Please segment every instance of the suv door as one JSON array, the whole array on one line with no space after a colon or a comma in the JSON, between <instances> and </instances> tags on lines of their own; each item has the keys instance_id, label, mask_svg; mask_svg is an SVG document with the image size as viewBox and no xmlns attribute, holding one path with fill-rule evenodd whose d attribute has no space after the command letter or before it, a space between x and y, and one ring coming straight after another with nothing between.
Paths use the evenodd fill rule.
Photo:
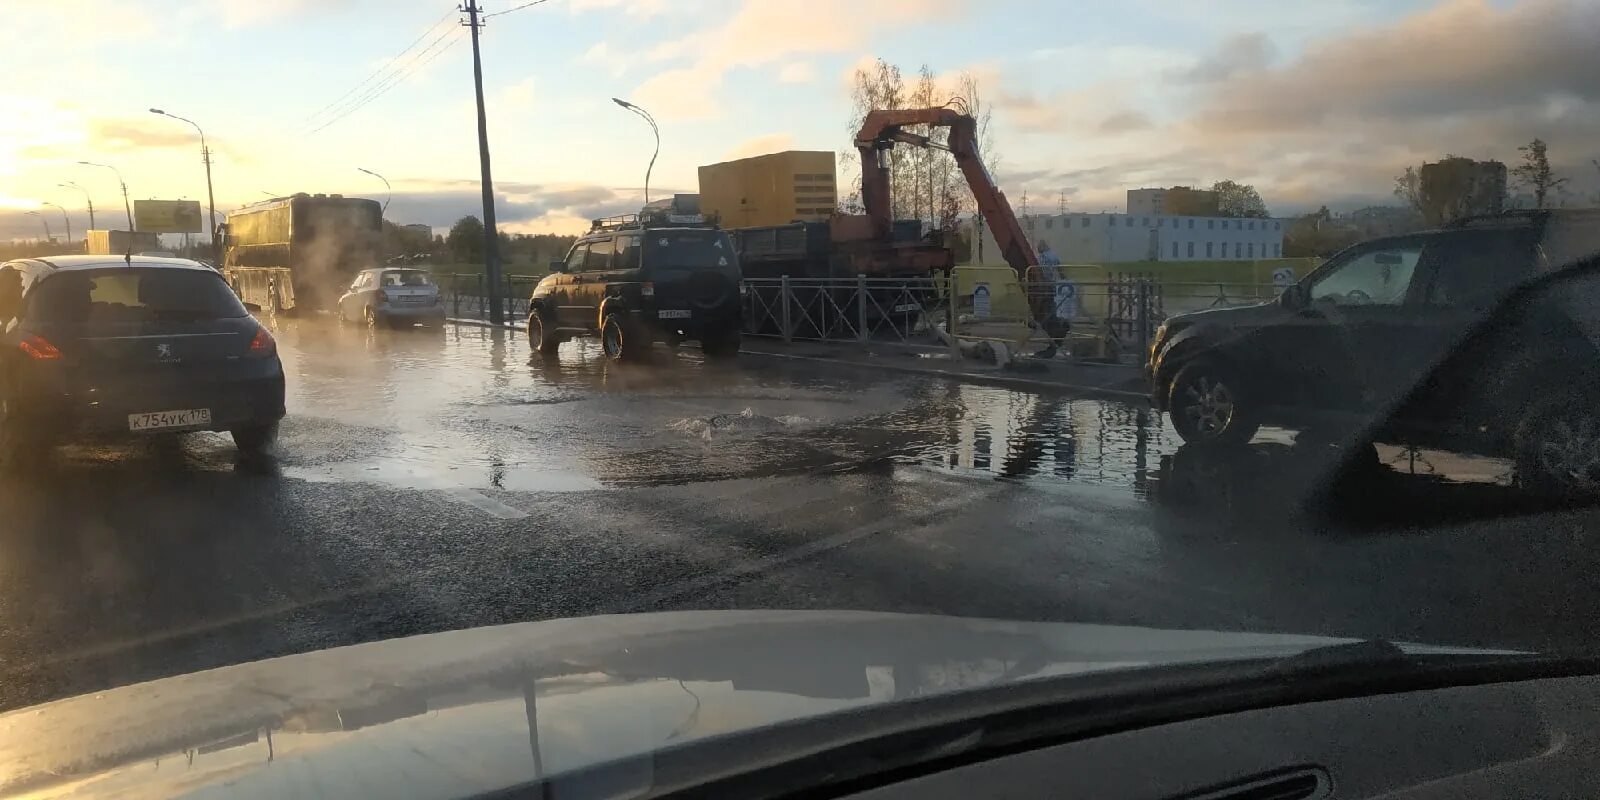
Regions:
<instances>
[{"instance_id":1,"label":"suv door","mask_svg":"<svg viewBox=\"0 0 1600 800\"><path fill-rule=\"evenodd\" d=\"M1316 415L1332 412L1361 413L1392 394L1392 376L1410 361L1399 352L1406 343L1391 341L1396 327L1405 325L1418 306L1418 267L1423 257L1425 242L1417 236L1375 241L1350 249L1302 281L1308 302L1261 338L1271 350L1276 378L1284 383L1279 401L1294 406L1296 411Z\"/></svg>"},{"instance_id":2,"label":"suv door","mask_svg":"<svg viewBox=\"0 0 1600 800\"><path fill-rule=\"evenodd\" d=\"M580 315L581 306L575 306L579 301L575 296L577 288L576 280L585 268L589 246L588 242L579 241L570 251L565 262L565 272L551 275L550 303L556 308L557 323L560 327L577 328L588 328L591 324Z\"/></svg>"},{"instance_id":3,"label":"suv door","mask_svg":"<svg viewBox=\"0 0 1600 800\"><path fill-rule=\"evenodd\" d=\"M598 308L605 294L611 271L615 245L612 236L591 240L584 271L574 274L573 306L581 316L583 328L598 329Z\"/></svg>"}]
</instances>

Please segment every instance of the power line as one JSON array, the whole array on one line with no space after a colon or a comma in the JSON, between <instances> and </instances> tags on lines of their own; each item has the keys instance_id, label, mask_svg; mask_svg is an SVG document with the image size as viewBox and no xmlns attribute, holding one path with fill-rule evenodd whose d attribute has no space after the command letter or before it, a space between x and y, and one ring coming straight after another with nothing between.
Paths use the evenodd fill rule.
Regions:
<instances>
[{"instance_id":1,"label":"power line","mask_svg":"<svg viewBox=\"0 0 1600 800\"><path fill-rule=\"evenodd\" d=\"M522 10L529 7L539 5L549 0L531 0L530 2L526 2L511 8L501 11L482 15L481 19L484 20Z\"/></svg>"},{"instance_id":2,"label":"power line","mask_svg":"<svg viewBox=\"0 0 1600 800\"><path fill-rule=\"evenodd\" d=\"M334 116L308 132L307 135L314 134L342 120L377 99L456 44L463 38L458 29L453 28L441 34L407 63L353 101ZM438 46L443 40L452 35L456 37L442 47Z\"/></svg>"},{"instance_id":3,"label":"power line","mask_svg":"<svg viewBox=\"0 0 1600 800\"><path fill-rule=\"evenodd\" d=\"M351 96L371 82L379 75L387 70L408 53L420 42L433 32L457 12L453 9L448 11L424 30L418 37L405 48L344 93L333 101L307 117L306 124L312 124L313 120L342 103Z\"/></svg>"}]
</instances>

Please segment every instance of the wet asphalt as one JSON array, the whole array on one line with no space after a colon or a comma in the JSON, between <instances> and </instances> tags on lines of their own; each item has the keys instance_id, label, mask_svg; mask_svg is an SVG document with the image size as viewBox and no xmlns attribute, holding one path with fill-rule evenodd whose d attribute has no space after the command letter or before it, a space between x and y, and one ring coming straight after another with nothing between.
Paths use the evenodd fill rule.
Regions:
<instances>
[{"instance_id":1,"label":"wet asphalt","mask_svg":"<svg viewBox=\"0 0 1600 800\"><path fill-rule=\"evenodd\" d=\"M591 343L569 343L555 362L532 358L523 336L473 327L380 331L338 327L325 320L289 320L276 325L289 385L289 412L275 459L242 463L224 435L62 446L45 462L0 480L0 708L7 709L152 678L332 646L472 626L608 613L699 608L842 608L1187 628L1315 633L1532 648L1584 646L1599 608L1591 510L1535 503L1512 490L1509 466L1484 459L1380 448L1381 464L1338 468L1340 455L1267 429L1251 447L1216 455L1191 451L1142 404L962 384L945 379L747 356L731 364L706 363L696 349L660 350L650 364L610 365Z\"/></svg>"}]
</instances>

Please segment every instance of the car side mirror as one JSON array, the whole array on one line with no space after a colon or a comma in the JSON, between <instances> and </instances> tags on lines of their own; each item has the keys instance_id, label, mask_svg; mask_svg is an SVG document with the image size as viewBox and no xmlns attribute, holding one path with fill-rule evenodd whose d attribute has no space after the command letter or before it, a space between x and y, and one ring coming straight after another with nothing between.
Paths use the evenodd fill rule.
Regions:
<instances>
[{"instance_id":1,"label":"car side mirror","mask_svg":"<svg viewBox=\"0 0 1600 800\"><path fill-rule=\"evenodd\" d=\"M1279 297L1279 302L1282 307L1290 311L1303 309L1309 306L1310 298L1308 289L1303 284L1294 284L1287 287Z\"/></svg>"},{"instance_id":2,"label":"car side mirror","mask_svg":"<svg viewBox=\"0 0 1600 800\"><path fill-rule=\"evenodd\" d=\"M551 260L549 264L550 271L554 273L567 273L567 265L565 261L561 260Z\"/></svg>"},{"instance_id":3,"label":"car side mirror","mask_svg":"<svg viewBox=\"0 0 1600 800\"><path fill-rule=\"evenodd\" d=\"M261 313L263 309L260 305L246 302L242 304L247 311L253 314Z\"/></svg>"}]
</instances>

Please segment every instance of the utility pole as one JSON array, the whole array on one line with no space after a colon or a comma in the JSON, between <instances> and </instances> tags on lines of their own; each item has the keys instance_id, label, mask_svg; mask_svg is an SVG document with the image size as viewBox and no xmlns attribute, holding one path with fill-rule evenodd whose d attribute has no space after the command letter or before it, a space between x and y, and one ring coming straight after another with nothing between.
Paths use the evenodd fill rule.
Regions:
<instances>
[{"instance_id":1,"label":"utility pole","mask_svg":"<svg viewBox=\"0 0 1600 800\"><path fill-rule=\"evenodd\" d=\"M73 188L78 190L84 194L86 202L90 229L97 229L95 217L95 213L91 195L85 188L73 182L69 181L58 185L63 188Z\"/></svg>"},{"instance_id":2,"label":"utility pole","mask_svg":"<svg viewBox=\"0 0 1600 800\"><path fill-rule=\"evenodd\" d=\"M500 269L491 165L485 107L479 38L481 26L479 0L467 0L460 10L468 15L466 25L470 28L473 57L473 72L476 96L477 119L485 243L485 268L489 306L489 322L497 327L504 322L501 294Z\"/></svg>"},{"instance_id":3,"label":"utility pole","mask_svg":"<svg viewBox=\"0 0 1600 800\"><path fill-rule=\"evenodd\" d=\"M209 219L212 248L213 263L222 264L222 244L217 234L217 223L215 215L214 193L212 187L211 169L212 161L203 130L198 124L191 120L166 112L162 109L150 108L150 112L159 115L166 116L189 124L194 127L199 135L202 148L202 156L205 169L208 197Z\"/></svg>"},{"instance_id":4,"label":"utility pole","mask_svg":"<svg viewBox=\"0 0 1600 800\"><path fill-rule=\"evenodd\" d=\"M115 167L107 164L84 161L79 161L78 164L109 169L117 176L124 201L126 218L129 232L135 232L135 227L127 186L120 173Z\"/></svg>"},{"instance_id":5,"label":"utility pole","mask_svg":"<svg viewBox=\"0 0 1600 800\"><path fill-rule=\"evenodd\" d=\"M47 201L42 201L42 205L53 207L60 211L63 217L65 227L67 244L71 245L74 242L71 231L70 218L65 208L58 204Z\"/></svg>"}]
</instances>

